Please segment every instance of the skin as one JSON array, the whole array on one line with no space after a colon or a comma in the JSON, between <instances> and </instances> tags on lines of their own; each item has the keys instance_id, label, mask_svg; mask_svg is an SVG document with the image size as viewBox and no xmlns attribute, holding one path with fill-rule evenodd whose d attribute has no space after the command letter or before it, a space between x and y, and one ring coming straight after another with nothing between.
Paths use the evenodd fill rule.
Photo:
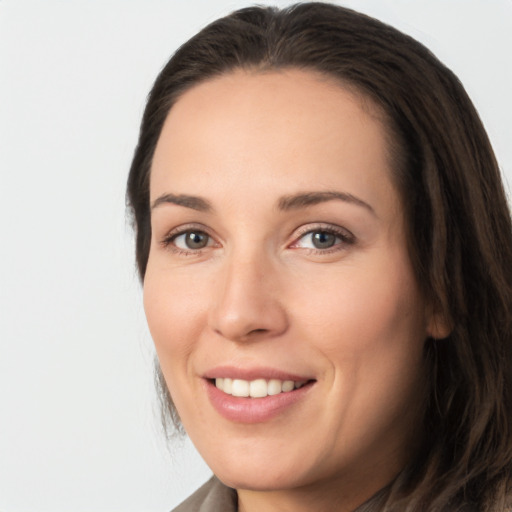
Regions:
<instances>
[{"instance_id":1,"label":"skin","mask_svg":"<svg viewBox=\"0 0 512 512\"><path fill-rule=\"evenodd\" d=\"M224 483L238 490L240 511L352 510L392 480L410 459L421 433L419 427L425 379L422 354L424 341L429 335L442 337L442 323L432 315L420 292L406 248L404 218L399 197L393 185L385 129L376 109L364 98L317 74L298 70L262 73L237 71L198 85L184 94L170 111L157 146L151 171L150 194L152 204L167 194L194 196L209 202L210 210L201 212L196 203L178 204L162 201L152 209L152 242L144 285L144 305L164 376L187 433L213 471ZM214 409L205 391L203 374L213 367L226 364L241 368L264 366L314 378L314 383L301 399L268 421L248 424L227 420ZM280 210L283 197L310 192L339 192L348 196ZM207 245L203 249L190 248L183 233L189 230L206 232ZM336 231L331 248L315 248L310 232Z\"/></svg>"}]
</instances>

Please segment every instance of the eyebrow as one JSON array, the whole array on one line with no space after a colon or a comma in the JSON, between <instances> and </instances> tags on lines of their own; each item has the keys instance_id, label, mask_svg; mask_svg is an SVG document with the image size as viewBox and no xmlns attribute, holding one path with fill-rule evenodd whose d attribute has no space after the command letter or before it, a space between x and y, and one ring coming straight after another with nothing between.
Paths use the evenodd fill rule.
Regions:
<instances>
[{"instance_id":1,"label":"eyebrow","mask_svg":"<svg viewBox=\"0 0 512 512\"><path fill-rule=\"evenodd\" d=\"M281 197L278 201L277 206L279 210L284 211L294 210L308 207L334 200L338 200L360 206L366 209L374 215L376 214L372 206L361 199L349 193L333 191L320 191L300 193ZM209 212L213 211L213 207L209 201L201 197L182 194L177 195L168 193L157 198L151 205L152 210L163 204L172 204L192 209L203 212Z\"/></svg>"},{"instance_id":2,"label":"eyebrow","mask_svg":"<svg viewBox=\"0 0 512 512\"><path fill-rule=\"evenodd\" d=\"M199 211L204 212L208 212L212 211L212 206L210 202L205 199L195 196L186 195L182 194L178 195L173 194L165 194L159 197L152 203L151 208L152 210L163 204L172 204L185 207Z\"/></svg>"},{"instance_id":3,"label":"eyebrow","mask_svg":"<svg viewBox=\"0 0 512 512\"><path fill-rule=\"evenodd\" d=\"M349 193L333 191L321 191L317 192L308 192L282 197L278 202L278 208L284 211L298 209L307 207L334 200L338 200L360 206L368 210L374 215L376 214L372 206L361 199Z\"/></svg>"}]
</instances>

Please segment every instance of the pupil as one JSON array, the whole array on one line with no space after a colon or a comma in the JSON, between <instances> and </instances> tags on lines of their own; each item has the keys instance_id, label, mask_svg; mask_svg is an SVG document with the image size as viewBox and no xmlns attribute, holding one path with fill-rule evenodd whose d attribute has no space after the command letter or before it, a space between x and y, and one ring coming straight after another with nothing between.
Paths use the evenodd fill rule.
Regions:
<instances>
[{"instance_id":1,"label":"pupil","mask_svg":"<svg viewBox=\"0 0 512 512\"><path fill-rule=\"evenodd\" d=\"M313 235L313 244L316 248L321 249L329 248L333 246L335 242L335 236L331 233L325 232L315 232Z\"/></svg>"},{"instance_id":2,"label":"pupil","mask_svg":"<svg viewBox=\"0 0 512 512\"><path fill-rule=\"evenodd\" d=\"M204 233L196 232L192 232L187 234L186 239L186 244L189 248L194 249L199 249L205 247L207 244L207 237Z\"/></svg>"}]
</instances>

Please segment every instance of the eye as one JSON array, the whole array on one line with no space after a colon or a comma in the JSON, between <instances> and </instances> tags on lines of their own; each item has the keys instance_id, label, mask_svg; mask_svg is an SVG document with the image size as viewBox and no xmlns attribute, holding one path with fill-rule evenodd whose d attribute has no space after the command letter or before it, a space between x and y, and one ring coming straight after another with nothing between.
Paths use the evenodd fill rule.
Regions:
<instances>
[{"instance_id":1,"label":"eye","mask_svg":"<svg viewBox=\"0 0 512 512\"><path fill-rule=\"evenodd\" d=\"M187 251L188 250L199 250L204 248L212 244L211 238L208 234L202 231L198 230L190 230L173 236L170 238L169 242L173 244L176 248Z\"/></svg>"},{"instance_id":2,"label":"eye","mask_svg":"<svg viewBox=\"0 0 512 512\"><path fill-rule=\"evenodd\" d=\"M292 247L297 248L309 249L314 251L327 252L330 250L342 249L346 246L355 243L355 239L353 235L347 231L332 227L326 228L321 227L314 229L310 229L303 234L293 243Z\"/></svg>"},{"instance_id":3,"label":"eye","mask_svg":"<svg viewBox=\"0 0 512 512\"><path fill-rule=\"evenodd\" d=\"M315 231L305 234L301 239L302 241L300 245L302 247L306 247L320 249L326 249L330 248L335 245L337 237L332 233L325 231Z\"/></svg>"},{"instance_id":4,"label":"eye","mask_svg":"<svg viewBox=\"0 0 512 512\"><path fill-rule=\"evenodd\" d=\"M200 226L192 225L182 225L170 231L161 239L159 243L161 247L179 256L198 256L202 254L205 249L216 248L220 246L214 237L205 229Z\"/></svg>"}]
</instances>

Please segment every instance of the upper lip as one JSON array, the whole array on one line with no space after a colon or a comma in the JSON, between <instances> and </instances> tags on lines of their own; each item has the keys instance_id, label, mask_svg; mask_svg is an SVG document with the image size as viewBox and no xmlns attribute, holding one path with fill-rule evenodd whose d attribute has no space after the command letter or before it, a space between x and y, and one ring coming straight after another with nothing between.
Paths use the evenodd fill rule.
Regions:
<instances>
[{"instance_id":1,"label":"upper lip","mask_svg":"<svg viewBox=\"0 0 512 512\"><path fill-rule=\"evenodd\" d=\"M303 381L314 380L311 376L302 374L302 375L297 374L270 367L249 367L245 368L226 365L215 367L204 373L203 377L207 379L226 378L238 379L250 381L258 379L264 379L268 380L273 379L282 380Z\"/></svg>"}]
</instances>

